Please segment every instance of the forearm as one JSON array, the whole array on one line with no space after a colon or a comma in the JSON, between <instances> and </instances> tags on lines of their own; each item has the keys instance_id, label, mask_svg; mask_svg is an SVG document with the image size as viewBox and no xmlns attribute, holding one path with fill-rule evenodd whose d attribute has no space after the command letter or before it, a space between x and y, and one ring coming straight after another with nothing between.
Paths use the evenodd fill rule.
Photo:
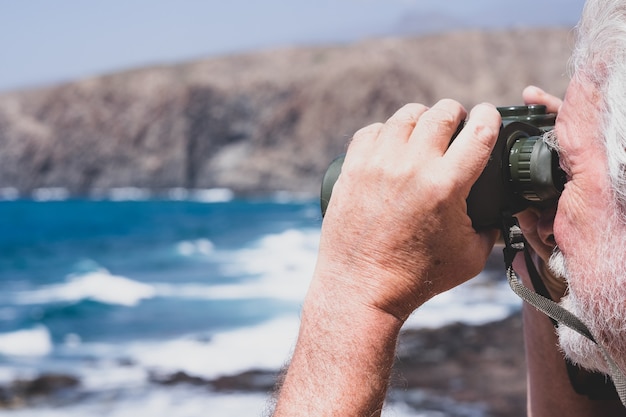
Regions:
<instances>
[{"instance_id":1,"label":"forearm","mask_svg":"<svg viewBox=\"0 0 626 417\"><path fill-rule=\"evenodd\" d=\"M274 416L378 416L381 412L395 355L395 347L401 324L398 319L381 311L367 307L348 303L353 301L332 293L323 293L312 288L308 295L303 308L301 326L298 341L289 368L282 385Z\"/></svg>"}]
</instances>

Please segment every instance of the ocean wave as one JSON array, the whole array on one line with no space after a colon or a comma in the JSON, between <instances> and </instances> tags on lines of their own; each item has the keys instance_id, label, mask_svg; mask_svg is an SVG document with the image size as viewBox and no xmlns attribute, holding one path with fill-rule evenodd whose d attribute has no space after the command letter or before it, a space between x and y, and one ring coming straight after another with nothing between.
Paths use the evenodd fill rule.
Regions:
<instances>
[{"instance_id":1,"label":"ocean wave","mask_svg":"<svg viewBox=\"0 0 626 417\"><path fill-rule=\"evenodd\" d=\"M1 187L0 190L0 201L12 201L16 200L20 198L20 193L18 189L14 187Z\"/></svg>"},{"instance_id":2,"label":"ocean wave","mask_svg":"<svg viewBox=\"0 0 626 417\"><path fill-rule=\"evenodd\" d=\"M256 326L245 327L216 334L208 339L196 336L189 336L157 343L135 343L129 346L126 354L131 358L132 362L152 371L167 373L183 371L191 375L212 379L224 375L232 375L252 369L269 370L279 370L288 358L294 345L298 331L299 321L297 314L274 319Z\"/></svg>"},{"instance_id":3,"label":"ocean wave","mask_svg":"<svg viewBox=\"0 0 626 417\"><path fill-rule=\"evenodd\" d=\"M149 200L152 194L151 190L145 188L133 187L120 187L108 189L107 196L111 201L142 201Z\"/></svg>"},{"instance_id":4,"label":"ocean wave","mask_svg":"<svg viewBox=\"0 0 626 417\"><path fill-rule=\"evenodd\" d=\"M205 387L180 387L132 389L121 392L105 392L100 395L92 393L85 399L70 404L6 410L6 415L13 417L74 417L95 416L118 417L140 416L161 417L194 417L207 414L220 417L261 416L271 414L272 393L252 393L238 392L219 394L207 391ZM387 402L381 414L384 417L441 417L443 413L436 411L418 411L406 404L398 401ZM462 415L483 416L475 412Z\"/></svg>"},{"instance_id":5,"label":"ocean wave","mask_svg":"<svg viewBox=\"0 0 626 417\"><path fill-rule=\"evenodd\" d=\"M227 188L214 188L212 189L199 189L191 190L189 196L189 200L198 202L209 203L217 203L228 202L233 200L235 195L233 191Z\"/></svg>"},{"instance_id":6,"label":"ocean wave","mask_svg":"<svg viewBox=\"0 0 626 417\"><path fill-rule=\"evenodd\" d=\"M39 325L29 329L23 329L12 332L4 333L0 333L0 355L13 356L20 356L35 357L44 356L50 353L53 348L53 344L49 330L44 325Z\"/></svg>"},{"instance_id":7,"label":"ocean wave","mask_svg":"<svg viewBox=\"0 0 626 417\"><path fill-rule=\"evenodd\" d=\"M51 201L62 201L66 200L70 197L70 193L68 189L61 187L50 187L48 188L38 188L33 190L31 194L33 200L42 202Z\"/></svg>"},{"instance_id":8,"label":"ocean wave","mask_svg":"<svg viewBox=\"0 0 626 417\"><path fill-rule=\"evenodd\" d=\"M283 204L300 203L317 200L319 197L318 195L307 192L280 191L279 191L277 191L271 194L271 201L275 203Z\"/></svg>"},{"instance_id":9,"label":"ocean wave","mask_svg":"<svg viewBox=\"0 0 626 417\"><path fill-rule=\"evenodd\" d=\"M181 188L171 188L165 194L168 199L176 201L191 201L207 203L219 203L232 201L235 197L235 192L228 188L193 189Z\"/></svg>"},{"instance_id":10,"label":"ocean wave","mask_svg":"<svg viewBox=\"0 0 626 417\"><path fill-rule=\"evenodd\" d=\"M131 280L125 277L113 275L103 268L96 271L88 272L84 274L69 276L64 283L43 286L34 290L19 292L13 299L19 304L42 304L58 302L77 302L83 300L91 300L106 304L112 304L132 307L136 305L142 300L154 297L156 293L155 288L151 285Z\"/></svg>"},{"instance_id":11,"label":"ocean wave","mask_svg":"<svg viewBox=\"0 0 626 417\"><path fill-rule=\"evenodd\" d=\"M169 339L132 341L124 343L97 343L89 342L74 346L57 346L58 353L65 358L92 358L87 366L75 366L72 371L80 377L82 386L89 390L115 389L120 387L133 388L145 384L149 374L166 375L182 372L208 380L252 370L275 371L281 369L291 354L297 337L299 326L299 318L296 313L272 319L254 326L248 326L221 332L212 335L198 334L189 334Z\"/></svg>"},{"instance_id":12,"label":"ocean wave","mask_svg":"<svg viewBox=\"0 0 626 417\"><path fill-rule=\"evenodd\" d=\"M202 256L206 256L214 253L215 245L208 239L196 239L194 240L188 240L182 241L176 244L176 250L178 254L189 257L198 255Z\"/></svg>"},{"instance_id":13,"label":"ocean wave","mask_svg":"<svg viewBox=\"0 0 626 417\"><path fill-rule=\"evenodd\" d=\"M291 279L298 277L301 272L312 272L318 250L320 233L318 228L310 229L289 229L282 232L265 235L248 246L236 251L229 261L224 264L224 273L237 275L268 276L279 276Z\"/></svg>"},{"instance_id":14,"label":"ocean wave","mask_svg":"<svg viewBox=\"0 0 626 417\"><path fill-rule=\"evenodd\" d=\"M92 394L86 399L71 404L17 409L4 411L8 417L73 417L96 416L119 417L139 416L162 417L176 416L181 417L194 417L208 414L213 416L226 417L234 417L259 415L265 415L265 411L269 398L267 394L257 393L241 393L215 394L203 389L184 387L170 387L166 389L158 389L154 388L119 392L106 392L101 395Z\"/></svg>"},{"instance_id":15,"label":"ocean wave","mask_svg":"<svg viewBox=\"0 0 626 417\"><path fill-rule=\"evenodd\" d=\"M187 257L205 257L216 263L220 275L235 280L234 284L212 285L193 283L179 283L173 284L158 283L153 284L158 296L203 299L233 299L270 298L288 300L301 300L304 296L313 272L319 240L319 229L289 229L283 232L268 234L243 248L235 250L220 250L208 239L185 240L177 243L175 249L178 254Z\"/></svg>"},{"instance_id":16,"label":"ocean wave","mask_svg":"<svg viewBox=\"0 0 626 417\"><path fill-rule=\"evenodd\" d=\"M522 303L519 297L512 292L508 284L504 279L504 270L502 271L503 279L495 282L489 275L493 273L486 270L471 280L442 294L437 295L423 305L409 317L405 324L405 328L436 328L456 322L471 325L479 325L503 319L509 316L521 308Z\"/></svg>"}]
</instances>

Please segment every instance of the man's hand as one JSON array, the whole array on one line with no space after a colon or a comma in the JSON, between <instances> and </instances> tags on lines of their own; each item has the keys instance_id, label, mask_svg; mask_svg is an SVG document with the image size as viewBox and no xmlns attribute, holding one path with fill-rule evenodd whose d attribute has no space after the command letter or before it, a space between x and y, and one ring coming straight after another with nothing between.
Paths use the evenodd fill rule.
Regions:
<instances>
[{"instance_id":1,"label":"man's hand","mask_svg":"<svg viewBox=\"0 0 626 417\"><path fill-rule=\"evenodd\" d=\"M451 138L467 114L458 102L444 100L430 108L414 103L403 107L384 124L371 125L357 132L348 149L341 173L335 185L324 220L316 270L304 303L298 341L277 402L274 416L375 416L380 414L388 385L398 337L402 324L414 309L431 297L470 278L481 270L498 232L476 233L467 214L465 200L472 185L483 170L499 132L500 115L492 105L480 105L474 108L463 130L450 145Z\"/></svg>"},{"instance_id":2,"label":"man's hand","mask_svg":"<svg viewBox=\"0 0 626 417\"><path fill-rule=\"evenodd\" d=\"M409 104L400 109L384 124L375 124L358 131L350 144L341 173L335 186L323 224L319 258L315 274L322 291L343 294L352 301L390 314L403 322L414 309L433 296L460 284L480 272L497 236L495 231L477 233L466 213L466 199L471 187L486 165L500 128L500 116L494 105L482 104L473 109L465 126L451 145L450 139L467 115L461 104L451 100L442 100L431 108L416 104Z\"/></svg>"}]
</instances>

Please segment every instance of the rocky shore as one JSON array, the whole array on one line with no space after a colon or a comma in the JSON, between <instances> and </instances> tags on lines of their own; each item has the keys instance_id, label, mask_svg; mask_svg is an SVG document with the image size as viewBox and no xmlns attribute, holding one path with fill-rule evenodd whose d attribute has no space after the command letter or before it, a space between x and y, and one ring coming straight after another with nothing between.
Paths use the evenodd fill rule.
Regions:
<instances>
[{"instance_id":1,"label":"rocky shore","mask_svg":"<svg viewBox=\"0 0 626 417\"><path fill-rule=\"evenodd\" d=\"M486 416L521 416L526 414L526 387L525 362L521 315L518 313L504 320L474 327L460 324L456 324L433 330L414 330L405 332L401 339L396 366L397 372L393 384L395 388L394 397L402 400L419 409L428 409L446 411L439 409L446 404L430 400L430 397L452 399L458 403L470 405L484 410ZM410 395L416 391L421 392L419 396Z\"/></svg>"},{"instance_id":2,"label":"rocky shore","mask_svg":"<svg viewBox=\"0 0 626 417\"><path fill-rule=\"evenodd\" d=\"M407 330L401 336L390 394L390 401L401 401L420 411L440 412L449 417L464 417L472 415L490 417L525 415L525 399L526 387L521 318L519 313L504 320L479 326L456 324L437 329ZM46 405L65 405L88 398L90 394L82 389L80 380L72 375L48 374L29 380L18 380L0 387L0 409L10 409ZM245 392L272 393L279 372L263 370L251 370L240 374L225 376L210 380L180 372L167 375L147 374L151 384L163 387L182 386L206 387L208 392Z\"/></svg>"}]
</instances>

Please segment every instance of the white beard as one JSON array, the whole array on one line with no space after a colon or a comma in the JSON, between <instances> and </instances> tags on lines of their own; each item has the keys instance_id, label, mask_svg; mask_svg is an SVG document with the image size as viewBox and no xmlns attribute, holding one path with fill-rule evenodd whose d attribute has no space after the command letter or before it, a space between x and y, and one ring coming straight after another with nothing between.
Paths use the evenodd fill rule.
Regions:
<instances>
[{"instance_id":1,"label":"white beard","mask_svg":"<svg viewBox=\"0 0 626 417\"><path fill-rule=\"evenodd\" d=\"M552 272L565 278L569 285L569 292L561 299L561 305L585 323L598 342L602 344L622 371L626 371L626 286L624 281L626 274L625 233L623 233L623 225L614 218L609 221L610 225L606 228L607 232L598 234L603 238L597 240L598 244L591 248L584 254L570 257L566 259L562 252L557 248L551 257L548 266ZM564 325L559 325L558 330L560 348L570 360L584 368L609 374L609 370L603 354L597 345L582 335Z\"/></svg>"}]
</instances>

